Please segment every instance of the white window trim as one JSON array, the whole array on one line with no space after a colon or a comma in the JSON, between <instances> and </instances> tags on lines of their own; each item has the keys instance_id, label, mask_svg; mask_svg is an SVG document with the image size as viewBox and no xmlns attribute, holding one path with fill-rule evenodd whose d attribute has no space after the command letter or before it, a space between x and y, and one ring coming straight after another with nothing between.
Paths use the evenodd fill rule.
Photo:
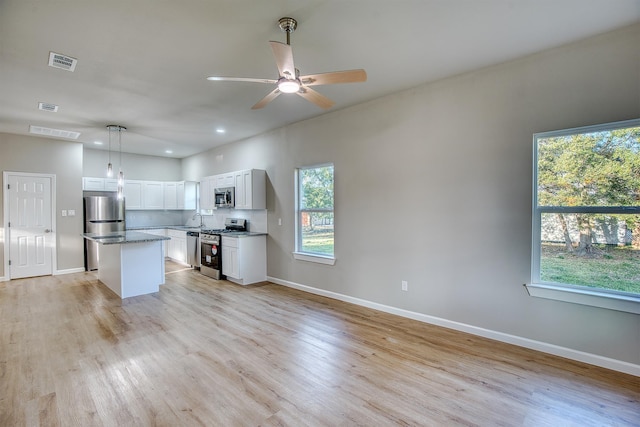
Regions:
<instances>
[{"instance_id":1,"label":"white window trim","mask_svg":"<svg viewBox=\"0 0 640 427\"><path fill-rule=\"evenodd\" d=\"M299 167L294 170L295 202L295 230L294 228L295 240L294 245L295 249L292 253L294 259L309 262L330 265L334 265L336 261L335 254L335 246L333 256L308 252L302 252L298 250L301 245L300 224L299 195L299 171L303 169L310 169L330 166L334 166L334 186L335 184L335 165L331 162L329 162L310 166ZM335 217L335 199L334 202L334 208L328 212L334 212L334 219ZM319 209L314 209L314 211L320 212L325 210ZM334 231L334 239L335 237L335 229Z\"/></svg>"},{"instance_id":2,"label":"white window trim","mask_svg":"<svg viewBox=\"0 0 640 427\"><path fill-rule=\"evenodd\" d=\"M587 288L572 288L568 286L538 283L533 283L529 284L525 284L529 296L579 304L615 310L618 311L640 314L640 297L636 297L628 294L614 294L610 292L602 292L597 289Z\"/></svg>"},{"instance_id":3,"label":"white window trim","mask_svg":"<svg viewBox=\"0 0 640 427\"><path fill-rule=\"evenodd\" d=\"M299 260L310 262L318 263L328 265L334 265L336 260L335 257L306 253L299 252L295 251L297 252L293 252L294 259Z\"/></svg>"},{"instance_id":4,"label":"white window trim","mask_svg":"<svg viewBox=\"0 0 640 427\"><path fill-rule=\"evenodd\" d=\"M591 306L638 314L640 314L640 295L603 289L544 282L540 279L540 254L541 248L540 241L541 215L545 212L581 212L588 213L595 212L600 213L604 212L613 213L634 214L638 209L631 207L591 207L587 206L569 207L558 207L538 206L537 193L537 139L570 135L576 133L588 133L630 127L640 126L640 119L634 119L620 122L533 134L533 165L532 242L532 283L524 284L530 296Z\"/></svg>"}]
</instances>

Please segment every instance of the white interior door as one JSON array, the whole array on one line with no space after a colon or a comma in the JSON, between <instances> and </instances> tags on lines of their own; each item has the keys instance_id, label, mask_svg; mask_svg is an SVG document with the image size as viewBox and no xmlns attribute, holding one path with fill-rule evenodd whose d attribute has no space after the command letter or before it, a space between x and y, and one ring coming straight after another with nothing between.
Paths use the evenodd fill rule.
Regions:
<instances>
[{"instance_id":1,"label":"white interior door","mask_svg":"<svg viewBox=\"0 0 640 427\"><path fill-rule=\"evenodd\" d=\"M51 197L52 179L48 177L26 175L8 174L9 229L10 239L9 257L10 263L10 275L12 279L52 274L52 250L55 243L52 227L52 218Z\"/></svg>"}]
</instances>

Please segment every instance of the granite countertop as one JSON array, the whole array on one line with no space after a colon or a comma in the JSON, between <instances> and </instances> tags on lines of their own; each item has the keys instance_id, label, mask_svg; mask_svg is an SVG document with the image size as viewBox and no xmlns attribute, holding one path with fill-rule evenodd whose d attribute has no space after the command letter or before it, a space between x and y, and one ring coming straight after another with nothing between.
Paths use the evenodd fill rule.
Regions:
<instances>
[{"instance_id":1,"label":"granite countertop","mask_svg":"<svg viewBox=\"0 0 640 427\"><path fill-rule=\"evenodd\" d=\"M212 229L209 227L191 226L169 225L164 226L145 226L127 227L127 231L151 230L154 229L171 229L189 231L200 231L203 229ZM235 231L234 231L226 232L216 233L222 236L231 237L248 237L268 235L268 233L264 232Z\"/></svg>"},{"instance_id":2,"label":"granite countertop","mask_svg":"<svg viewBox=\"0 0 640 427\"><path fill-rule=\"evenodd\" d=\"M246 237L261 236L266 235L269 233L255 232L248 232L236 231L238 232L233 231L235 232L230 232L218 233L223 237Z\"/></svg>"},{"instance_id":3,"label":"granite countertop","mask_svg":"<svg viewBox=\"0 0 640 427\"><path fill-rule=\"evenodd\" d=\"M166 240L170 240L170 238L165 236L159 236L137 231L120 231L118 232L113 232L104 234L88 233L84 233L83 237L88 240L94 241L104 245L115 244L119 244L138 243L159 241Z\"/></svg>"},{"instance_id":4,"label":"granite countertop","mask_svg":"<svg viewBox=\"0 0 640 427\"><path fill-rule=\"evenodd\" d=\"M143 226L127 227L127 231L145 230L154 229L172 229L190 231L200 231L202 227L198 226L192 226L170 225L164 225L162 226Z\"/></svg>"}]
</instances>

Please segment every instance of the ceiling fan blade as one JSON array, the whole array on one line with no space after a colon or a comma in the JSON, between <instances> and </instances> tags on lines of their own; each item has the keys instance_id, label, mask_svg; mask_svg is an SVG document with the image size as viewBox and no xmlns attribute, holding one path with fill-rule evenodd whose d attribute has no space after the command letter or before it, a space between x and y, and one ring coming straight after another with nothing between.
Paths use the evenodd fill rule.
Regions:
<instances>
[{"instance_id":1,"label":"ceiling fan blade","mask_svg":"<svg viewBox=\"0 0 640 427\"><path fill-rule=\"evenodd\" d=\"M281 76L290 79L295 79L296 75L295 67L293 59L292 49L290 45L283 43L275 41L270 41L270 45L271 45L278 69Z\"/></svg>"},{"instance_id":2,"label":"ceiling fan blade","mask_svg":"<svg viewBox=\"0 0 640 427\"><path fill-rule=\"evenodd\" d=\"M273 100L278 96L280 95L281 91L277 88L271 92L264 97L264 98L254 105L251 109L258 109L263 108L267 104Z\"/></svg>"},{"instance_id":3,"label":"ceiling fan blade","mask_svg":"<svg viewBox=\"0 0 640 427\"><path fill-rule=\"evenodd\" d=\"M343 83L363 82L367 80L367 75L364 69L357 69L355 70L351 70L332 72L316 74L301 76L300 79L303 84L307 86Z\"/></svg>"},{"instance_id":4,"label":"ceiling fan blade","mask_svg":"<svg viewBox=\"0 0 640 427\"><path fill-rule=\"evenodd\" d=\"M300 91L295 92L300 96L322 108L327 109L333 106L335 102L314 90L310 88L305 87L301 87Z\"/></svg>"},{"instance_id":5,"label":"ceiling fan blade","mask_svg":"<svg viewBox=\"0 0 640 427\"><path fill-rule=\"evenodd\" d=\"M267 83L273 84L277 83L277 80L271 79L250 78L236 77L227 77L211 76L206 78L207 80L214 81L237 81L246 82Z\"/></svg>"}]
</instances>

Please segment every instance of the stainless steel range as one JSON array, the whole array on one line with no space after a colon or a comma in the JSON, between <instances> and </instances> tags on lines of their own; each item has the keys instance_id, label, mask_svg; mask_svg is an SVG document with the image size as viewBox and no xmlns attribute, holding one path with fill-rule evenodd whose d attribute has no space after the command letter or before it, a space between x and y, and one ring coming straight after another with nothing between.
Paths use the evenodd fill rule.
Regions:
<instances>
[{"instance_id":1,"label":"stainless steel range","mask_svg":"<svg viewBox=\"0 0 640 427\"><path fill-rule=\"evenodd\" d=\"M200 272L203 274L218 280L224 278L222 274L221 249L220 245L221 241L221 237L220 234L215 234L210 230L202 230L199 237L200 241Z\"/></svg>"},{"instance_id":2,"label":"stainless steel range","mask_svg":"<svg viewBox=\"0 0 640 427\"><path fill-rule=\"evenodd\" d=\"M230 233L247 233L247 223L246 219L230 218L225 219L225 229L203 229L200 233L200 250L201 254L200 271L201 273L218 280L225 278L222 272L222 267L221 234Z\"/></svg>"}]
</instances>

